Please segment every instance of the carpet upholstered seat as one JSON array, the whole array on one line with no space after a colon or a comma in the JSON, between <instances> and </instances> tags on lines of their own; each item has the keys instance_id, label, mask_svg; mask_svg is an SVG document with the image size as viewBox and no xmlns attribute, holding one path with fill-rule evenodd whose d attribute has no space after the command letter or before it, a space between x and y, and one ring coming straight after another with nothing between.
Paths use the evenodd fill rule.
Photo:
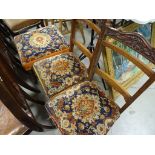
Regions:
<instances>
[{"instance_id":1,"label":"carpet upholstered seat","mask_svg":"<svg viewBox=\"0 0 155 155\"><path fill-rule=\"evenodd\" d=\"M108 100L105 96L104 92L99 88L95 82L90 82L86 81L88 76L86 67L80 61L72 52L66 52L68 53L63 53L46 59L35 62L33 67L37 76L41 83L43 88L45 91L50 101L46 106L47 111L52 119L58 127L62 134L106 134L114 122L119 116L119 107L112 102Z\"/></svg>"},{"instance_id":2,"label":"carpet upholstered seat","mask_svg":"<svg viewBox=\"0 0 155 155\"><path fill-rule=\"evenodd\" d=\"M120 115L119 111L119 107L117 105L106 98L104 93L95 82L90 82L86 81L79 84L73 86L56 95L52 97L48 103L46 104L46 108L48 112L50 117L56 124L62 134L87 135L106 134L109 130L110 128Z\"/></svg>"},{"instance_id":3,"label":"carpet upholstered seat","mask_svg":"<svg viewBox=\"0 0 155 155\"><path fill-rule=\"evenodd\" d=\"M87 76L87 71L84 65L85 64L82 64L78 58L73 55L73 53L69 52L65 53L64 53L44 59L34 63L34 67L33 67L37 76L41 83L43 88L48 96L49 97L50 97L68 87L78 83L81 81L86 80Z\"/></svg>"},{"instance_id":4,"label":"carpet upholstered seat","mask_svg":"<svg viewBox=\"0 0 155 155\"><path fill-rule=\"evenodd\" d=\"M53 26L49 26L37 29L38 30L31 31L15 36L14 40L18 51L21 62L25 70L30 70L32 67L34 62L52 56L56 54L61 54L59 53L68 51L69 47L68 43L65 40L65 39L57 29L56 26L52 25Z\"/></svg>"}]
</instances>

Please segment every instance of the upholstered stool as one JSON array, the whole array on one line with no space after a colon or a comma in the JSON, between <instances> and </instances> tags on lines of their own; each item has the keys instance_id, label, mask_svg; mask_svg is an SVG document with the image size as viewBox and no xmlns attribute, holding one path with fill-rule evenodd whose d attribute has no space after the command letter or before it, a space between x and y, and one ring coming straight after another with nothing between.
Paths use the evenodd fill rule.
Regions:
<instances>
[{"instance_id":1,"label":"upholstered stool","mask_svg":"<svg viewBox=\"0 0 155 155\"><path fill-rule=\"evenodd\" d=\"M44 89L46 94L50 97L59 92L67 88L68 87L78 83L78 82L86 80L87 76L87 70L84 65L85 64L82 64L78 58L73 55L73 53L69 52L65 53L64 53L44 59L34 63L34 67L33 67L36 74L42 85L43 89Z\"/></svg>"},{"instance_id":2,"label":"upholstered stool","mask_svg":"<svg viewBox=\"0 0 155 155\"><path fill-rule=\"evenodd\" d=\"M30 70L32 67L33 63L39 60L49 57L53 56L53 55L62 53L68 51L69 46L67 42L66 42L64 38L55 26L49 26L41 28L40 28L36 30L28 32L15 36L14 40L17 47L20 59L23 66L25 70Z\"/></svg>"},{"instance_id":3,"label":"upholstered stool","mask_svg":"<svg viewBox=\"0 0 155 155\"><path fill-rule=\"evenodd\" d=\"M55 123L62 134L72 134L83 135L106 134L109 130L110 128L120 115L119 111L119 107L117 105L106 98L104 93L99 87L96 83L92 82L85 81L80 84L75 85L54 96L50 99L50 102L46 104L46 108L48 112L50 117Z\"/></svg>"}]
</instances>

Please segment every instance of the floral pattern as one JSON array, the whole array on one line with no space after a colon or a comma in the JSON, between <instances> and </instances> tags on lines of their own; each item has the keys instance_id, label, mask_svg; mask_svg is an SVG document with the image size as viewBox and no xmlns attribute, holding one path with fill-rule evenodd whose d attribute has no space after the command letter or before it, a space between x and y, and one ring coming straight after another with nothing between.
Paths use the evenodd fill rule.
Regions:
<instances>
[{"instance_id":1,"label":"floral pattern","mask_svg":"<svg viewBox=\"0 0 155 155\"><path fill-rule=\"evenodd\" d=\"M34 63L34 69L47 95L50 97L68 87L78 83L79 82L84 80L88 77L86 68L85 67L80 61L78 58L73 55L73 53L69 52L61 54L59 54L59 55L44 59Z\"/></svg>"},{"instance_id":2,"label":"floral pattern","mask_svg":"<svg viewBox=\"0 0 155 155\"><path fill-rule=\"evenodd\" d=\"M32 61L36 61L39 59L54 53L55 52L60 51L64 51L64 50L69 48L69 46L67 42L65 40L62 34L57 30L56 26L52 25L52 26L43 27L36 30L24 33L19 35L14 38L16 46L18 50L19 55L23 66L26 70L31 69L32 65L33 65ZM31 68L26 68L27 64L31 64L30 67Z\"/></svg>"},{"instance_id":3,"label":"floral pattern","mask_svg":"<svg viewBox=\"0 0 155 155\"><path fill-rule=\"evenodd\" d=\"M119 111L119 107L106 98L104 93L101 89L95 82L90 82L86 81L79 84L75 85L60 93L51 98L49 102L46 104L46 108L49 114L51 119L55 122L62 134L68 134L87 135L106 134L109 130L110 128L120 115Z\"/></svg>"}]
</instances>

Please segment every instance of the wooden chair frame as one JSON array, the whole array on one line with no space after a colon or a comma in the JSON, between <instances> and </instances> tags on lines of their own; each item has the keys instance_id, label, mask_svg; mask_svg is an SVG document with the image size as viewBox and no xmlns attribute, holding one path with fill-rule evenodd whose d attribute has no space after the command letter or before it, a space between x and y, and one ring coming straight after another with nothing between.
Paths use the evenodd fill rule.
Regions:
<instances>
[{"instance_id":1,"label":"wooden chair frame","mask_svg":"<svg viewBox=\"0 0 155 155\"><path fill-rule=\"evenodd\" d=\"M107 47L124 56L125 57L143 71L149 78L134 95L130 95L126 89L118 83L115 79L111 78L109 74L102 70L97 68L96 65L99 59L100 53L102 53L95 50L92 55L91 52L83 45L79 42L75 40L75 28L76 20L72 20L72 30L70 44L70 51L73 51L74 45L75 45L82 51L84 55L88 57L91 63L89 67L89 80L92 80L93 75L96 73L103 78L106 82L123 96L126 103L120 108L120 113L121 113L125 110L143 93L155 80L155 72L152 70L145 64L138 59L116 46L106 40L107 35L108 36L114 39L119 41L133 49L142 55L149 60L154 64L155 64L155 48L152 48L150 44L139 34L135 33L127 33L121 32L115 29L111 28L107 26L103 27L106 29L101 31L101 29L89 20L83 19L82 21L84 22L96 32L97 34L104 33L104 37L102 39L102 43L103 47ZM93 61L92 59L93 56Z\"/></svg>"}]
</instances>

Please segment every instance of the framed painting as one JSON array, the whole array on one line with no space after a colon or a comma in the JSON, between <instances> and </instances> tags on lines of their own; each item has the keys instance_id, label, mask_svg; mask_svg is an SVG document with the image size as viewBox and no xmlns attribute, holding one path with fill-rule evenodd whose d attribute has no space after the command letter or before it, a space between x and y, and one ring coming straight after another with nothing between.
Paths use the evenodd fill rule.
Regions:
<instances>
[{"instance_id":1,"label":"framed painting","mask_svg":"<svg viewBox=\"0 0 155 155\"><path fill-rule=\"evenodd\" d=\"M128 88L136 82L143 74L134 64L129 61L124 57L120 55L108 48L106 48L105 53L102 53L102 54L104 58L104 63L106 58L107 65L105 65L109 74L113 77L120 83L121 83L123 87L127 89ZM122 29L124 30L122 31L133 32L133 31L141 33L151 44L155 45L154 42L155 40L151 41L152 35L152 31L154 31L155 24L153 26L150 24L141 25L134 23L125 28ZM114 45L123 49L127 52L144 62L146 64L151 65L147 59L146 59L141 55L136 52L130 48L117 41L113 40L115 39L108 38ZM117 98L119 94L114 90L111 90L110 93L113 93L110 95L114 98Z\"/></svg>"}]
</instances>

